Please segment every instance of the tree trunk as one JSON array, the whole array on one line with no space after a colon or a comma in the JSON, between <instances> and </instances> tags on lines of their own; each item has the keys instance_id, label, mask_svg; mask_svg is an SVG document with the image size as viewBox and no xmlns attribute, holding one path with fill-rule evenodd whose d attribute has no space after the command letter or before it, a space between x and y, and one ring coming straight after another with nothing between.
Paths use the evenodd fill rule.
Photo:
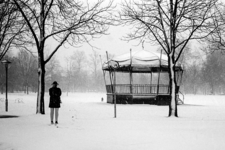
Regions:
<instances>
[{"instance_id":1,"label":"tree trunk","mask_svg":"<svg viewBox=\"0 0 225 150\"><path fill-rule=\"evenodd\" d=\"M3 87L3 86L1 86L1 94L3 94L3 90L4 92Z\"/></svg>"},{"instance_id":2,"label":"tree trunk","mask_svg":"<svg viewBox=\"0 0 225 150\"><path fill-rule=\"evenodd\" d=\"M37 108L36 113L45 114L44 100L45 88L45 65L43 60L39 58L38 74L38 91L37 95L38 93L37 98Z\"/></svg>"},{"instance_id":3,"label":"tree trunk","mask_svg":"<svg viewBox=\"0 0 225 150\"><path fill-rule=\"evenodd\" d=\"M26 93L28 96L29 92L29 86L27 84L26 89Z\"/></svg>"},{"instance_id":4,"label":"tree trunk","mask_svg":"<svg viewBox=\"0 0 225 150\"><path fill-rule=\"evenodd\" d=\"M41 1L40 14L40 36L38 48L38 87L37 104L37 112L35 113L45 114L44 100L45 88L45 68L44 53L45 39L44 41L45 33L45 29L44 12L44 2L43 0Z\"/></svg>"},{"instance_id":5,"label":"tree trunk","mask_svg":"<svg viewBox=\"0 0 225 150\"><path fill-rule=\"evenodd\" d=\"M169 107L169 115L168 115L169 117L172 116L178 117L177 105L176 94L176 85L175 70L175 65L172 60L171 56L169 56L169 69L170 85L170 91L171 101Z\"/></svg>"}]
</instances>

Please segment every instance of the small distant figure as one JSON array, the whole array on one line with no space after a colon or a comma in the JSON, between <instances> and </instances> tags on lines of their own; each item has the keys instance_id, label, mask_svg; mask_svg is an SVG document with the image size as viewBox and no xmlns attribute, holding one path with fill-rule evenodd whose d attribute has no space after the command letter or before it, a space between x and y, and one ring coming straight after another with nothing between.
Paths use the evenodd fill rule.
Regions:
<instances>
[{"instance_id":1,"label":"small distant figure","mask_svg":"<svg viewBox=\"0 0 225 150\"><path fill-rule=\"evenodd\" d=\"M52 84L52 86L49 90L50 99L49 106L50 110L50 114L51 124L53 124L54 113L55 111L55 124L58 124L58 117L59 113L58 112L60 107L61 99L60 100L61 93L61 89L57 87L58 85L58 84L55 80Z\"/></svg>"},{"instance_id":2,"label":"small distant figure","mask_svg":"<svg viewBox=\"0 0 225 150\"><path fill-rule=\"evenodd\" d=\"M102 103L104 100L103 96L101 99Z\"/></svg>"}]
</instances>

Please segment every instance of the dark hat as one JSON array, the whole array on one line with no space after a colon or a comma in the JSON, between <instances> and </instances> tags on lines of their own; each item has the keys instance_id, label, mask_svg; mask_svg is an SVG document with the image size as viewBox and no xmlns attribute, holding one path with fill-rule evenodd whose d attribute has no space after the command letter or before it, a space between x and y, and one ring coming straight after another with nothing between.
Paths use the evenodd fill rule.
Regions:
<instances>
[{"instance_id":1,"label":"dark hat","mask_svg":"<svg viewBox=\"0 0 225 150\"><path fill-rule=\"evenodd\" d=\"M54 85L54 84L58 85L59 84L55 81L51 84Z\"/></svg>"}]
</instances>

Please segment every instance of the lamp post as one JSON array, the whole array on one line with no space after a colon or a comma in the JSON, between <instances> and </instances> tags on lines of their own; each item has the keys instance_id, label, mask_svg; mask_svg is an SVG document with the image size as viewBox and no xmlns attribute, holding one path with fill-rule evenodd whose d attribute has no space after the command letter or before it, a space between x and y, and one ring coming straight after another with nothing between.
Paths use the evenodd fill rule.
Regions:
<instances>
[{"instance_id":1,"label":"lamp post","mask_svg":"<svg viewBox=\"0 0 225 150\"><path fill-rule=\"evenodd\" d=\"M8 92L8 66L11 62L7 60L3 60L2 62L5 66L6 76L6 93L5 106L5 110L7 113L8 109L8 94L7 96Z\"/></svg>"}]
</instances>

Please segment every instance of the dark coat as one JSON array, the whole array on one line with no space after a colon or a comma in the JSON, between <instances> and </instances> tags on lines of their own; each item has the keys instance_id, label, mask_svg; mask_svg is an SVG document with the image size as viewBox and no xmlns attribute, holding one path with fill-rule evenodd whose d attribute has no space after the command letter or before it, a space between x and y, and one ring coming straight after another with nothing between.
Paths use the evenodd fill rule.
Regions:
<instances>
[{"instance_id":1,"label":"dark coat","mask_svg":"<svg viewBox=\"0 0 225 150\"><path fill-rule=\"evenodd\" d=\"M61 93L61 89L56 87L53 87L49 89L50 100L49 105L50 108L60 108L61 98L60 100Z\"/></svg>"}]
</instances>

